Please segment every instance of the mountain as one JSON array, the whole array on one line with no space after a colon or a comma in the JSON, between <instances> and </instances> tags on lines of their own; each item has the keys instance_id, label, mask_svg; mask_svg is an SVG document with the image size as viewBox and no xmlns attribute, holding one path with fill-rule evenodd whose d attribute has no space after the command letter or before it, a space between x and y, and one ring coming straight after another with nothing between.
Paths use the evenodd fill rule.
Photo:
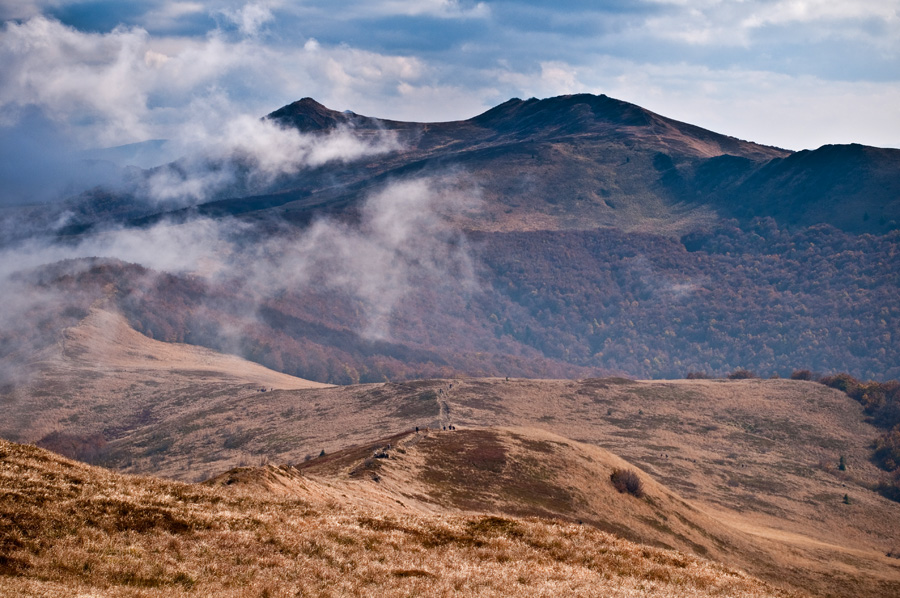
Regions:
<instances>
[{"instance_id":1,"label":"mountain","mask_svg":"<svg viewBox=\"0 0 900 598\"><path fill-rule=\"evenodd\" d=\"M305 132L328 132L342 125L367 135L383 130L397 133L404 148L348 178L344 184L367 186L382 178L449 166L463 168L484 186L489 220L465 223L472 228L496 230L532 230L538 213L541 229L581 229L602 226L661 228L662 220L681 220L681 230L687 230L709 212L745 220L767 216L786 226L826 223L851 232L883 232L896 228L900 217L900 150L847 146L825 146L815 151L793 152L736 139L658 115L633 104L600 95L581 94L545 99L511 100L469 120L443 123L413 123L384 120L333 111L307 98L273 112L266 118ZM294 217L315 203L308 198L293 200L289 183L283 189L286 211ZM329 190L323 190L323 204L328 204Z\"/></svg>"},{"instance_id":2,"label":"mountain","mask_svg":"<svg viewBox=\"0 0 900 598\"><path fill-rule=\"evenodd\" d=\"M267 118L286 127L295 127L303 132L324 134L343 126L364 137L387 132L396 135L402 149L352 167L325 167L279 183L275 192L252 198L222 200L201 206L200 212L219 215L267 212L277 205L279 216L298 222L307 221L315 212L346 209L383 181L450 170L476 181L485 200L482 214L461 224L467 228L481 230L585 229L600 226L640 227L670 219L680 222L678 230L685 230L709 214L704 206L684 210L684 190L673 191L666 179L667 171L726 153L759 162L790 155L784 150L749 143L666 118L631 104L603 96L585 94L547 99L511 100L470 120L438 123L416 123L382 120L329 110L308 97L269 114Z\"/></svg>"},{"instance_id":3,"label":"mountain","mask_svg":"<svg viewBox=\"0 0 900 598\"><path fill-rule=\"evenodd\" d=\"M899 284L900 151L849 145L794 152L734 139L608 97L584 94L545 99L511 100L469 120L433 123L399 122L331 110L307 97L273 112L265 118L324 144L334 134L361 143L390 138L382 152L349 160L327 161L269 181L261 188L174 211L110 190L98 190L64 205L65 217L49 209L29 211L27 226L12 218L3 221L4 240L67 222L54 241L62 245L104 245L106 236L165 238L174 227L187 254L210 252L209 233L226 248L207 257L220 272L156 272L126 264L48 269L34 276L22 274L23 294L44 293L61 284L69 291L72 313L84 314L97 297L107 297L136 330L162 340L183 342L237 354L287 374L327 383L371 382L462 374L485 376L579 377L614 374L645 378L680 377L691 371L720 376L743 367L762 375L788 375L797 368L880 379L900 377L900 312L894 299ZM282 285L304 267L306 280ZM32 328L14 333L27 339L45 328ZM171 165L184 175L187 164Z\"/></svg>"},{"instance_id":4,"label":"mountain","mask_svg":"<svg viewBox=\"0 0 900 598\"><path fill-rule=\"evenodd\" d=\"M205 165L237 177L210 201L189 207L142 203L139 194L101 188L57 205L3 213L0 345L0 593L13 595L250 593L271 596L300 586L315 594L593 594L784 596L896 596L900 587L900 503L888 500L898 481L897 383L862 382L841 374L817 383L815 370L870 378L900 377L900 232L897 228L899 150L840 145L796 153L723 136L602 95L509 101L467 121L408 123L333 111L306 97L265 117L316 149L332 142L379 149L258 178L248 158ZM188 159L139 174L188 181L197 163ZM77 464L44 448L106 468Z\"/></svg>"}]
</instances>

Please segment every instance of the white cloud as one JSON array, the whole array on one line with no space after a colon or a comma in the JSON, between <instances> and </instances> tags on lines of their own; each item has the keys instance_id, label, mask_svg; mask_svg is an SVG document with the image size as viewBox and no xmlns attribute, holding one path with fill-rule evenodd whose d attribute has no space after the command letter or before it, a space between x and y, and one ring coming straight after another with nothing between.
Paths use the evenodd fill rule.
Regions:
<instances>
[{"instance_id":1,"label":"white cloud","mask_svg":"<svg viewBox=\"0 0 900 598\"><path fill-rule=\"evenodd\" d=\"M301 97L312 96L336 108L360 110L396 93L398 84L418 85L427 68L415 57L384 55L341 45L327 47L312 40L302 48L274 48L254 39L231 41L213 32L203 39L153 39L143 28L118 28L106 34L83 33L43 16L20 23L7 23L0 35L0 114L6 123L14 121L21 107L36 106L75 135L85 145L114 145L154 138L179 138L181 128L199 115L188 108L206 98L220 98L206 102L206 109L226 107L229 112L256 116ZM217 115L216 127L221 126L222 113ZM247 97L251 87L259 97Z\"/></svg>"},{"instance_id":2,"label":"white cloud","mask_svg":"<svg viewBox=\"0 0 900 598\"><path fill-rule=\"evenodd\" d=\"M363 138L347 128L340 128L325 135L304 134L294 129L285 129L270 121L244 115L237 115L224 122L218 130L201 121L184 133L178 153L185 156L174 165L156 169L141 183L143 194L155 201L178 205L199 203L218 191L238 185L243 192L251 192L263 189L280 176L294 174L305 168L315 167L331 162L349 162L365 156L400 150L400 145L395 135L386 130Z\"/></svg>"},{"instance_id":3,"label":"white cloud","mask_svg":"<svg viewBox=\"0 0 900 598\"><path fill-rule=\"evenodd\" d=\"M180 22L187 17L207 13L207 7L201 2L167 1L143 14L141 18L141 26L152 29L166 29L175 26Z\"/></svg>"},{"instance_id":4,"label":"white cloud","mask_svg":"<svg viewBox=\"0 0 900 598\"><path fill-rule=\"evenodd\" d=\"M851 0L839 2L824 0L726 1L720 0L650 0L656 3L672 7L637 24L637 28L647 33L650 38L674 40L694 45L747 46L752 44L759 29L769 26L794 27L791 38L783 42L801 41L797 26L811 26L810 34L819 39L864 38L875 44L896 46L900 31L900 0ZM888 34L871 35L866 30L873 21L881 23L888 29Z\"/></svg>"},{"instance_id":5,"label":"white cloud","mask_svg":"<svg viewBox=\"0 0 900 598\"><path fill-rule=\"evenodd\" d=\"M484 2L460 2L460 0L389 0L371 1L364 0L350 2L351 6L343 7L343 18L365 16L395 16L399 15L413 17L424 16L445 19L480 19L489 18L491 14L490 7Z\"/></svg>"},{"instance_id":6,"label":"white cloud","mask_svg":"<svg viewBox=\"0 0 900 598\"><path fill-rule=\"evenodd\" d=\"M20 23L7 23L0 33L0 125L7 132L25 133L15 127L21 118L35 109L57 125L58 147L106 147L154 139L168 139L169 159L189 154L222 160L224 151L234 152L257 168L260 181L335 159L352 159L368 153L388 151L396 146L386 136L361 144L346 131L329 137L327 143L320 143L259 123L260 115L298 98L312 95L332 106L361 110L375 105L387 95L398 95L397 84L414 84L423 74L423 65L415 58L377 54L342 46L274 49L253 38L231 41L215 32L203 39L153 39L145 30L118 28L106 34L80 32L43 16ZM231 174L199 169L187 178L157 172L151 195L161 198L200 198L232 180ZM65 180L52 188L77 192ZM27 200L27 193L17 191L17 201ZM247 98L248 89L253 89L260 97Z\"/></svg>"},{"instance_id":7,"label":"white cloud","mask_svg":"<svg viewBox=\"0 0 900 598\"><path fill-rule=\"evenodd\" d=\"M263 4L255 3L249 3L237 9L226 9L221 12L236 25L241 33L248 36L254 36L259 33L263 25L273 20L274 17L269 7Z\"/></svg>"},{"instance_id":8,"label":"white cloud","mask_svg":"<svg viewBox=\"0 0 900 598\"><path fill-rule=\"evenodd\" d=\"M498 69L495 75L498 81L522 90L525 97L543 97L583 92L585 88L584 82L580 81L578 75L578 69L574 66L561 61L549 61L539 63L539 71L527 73L506 68Z\"/></svg>"},{"instance_id":9,"label":"white cloud","mask_svg":"<svg viewBox=\"0 0 900 598\"><path fill-rule=\"evenodd\" d=\"M81 33L46 18L37 17L21 24L8 23L0 36L0 66L0 114L7 123L15 117L16 110L28 106L40 106L50 118L62 123L76 123L83 120L99 121L107 125L94 128L100 142L115 139L117 131L127 131L134 137L142 137L148 134L141 121L147 106L147 93L152 73L144 60L149 36L141 29L118 29L107 35Z\"/></svg>"}]
</instances>

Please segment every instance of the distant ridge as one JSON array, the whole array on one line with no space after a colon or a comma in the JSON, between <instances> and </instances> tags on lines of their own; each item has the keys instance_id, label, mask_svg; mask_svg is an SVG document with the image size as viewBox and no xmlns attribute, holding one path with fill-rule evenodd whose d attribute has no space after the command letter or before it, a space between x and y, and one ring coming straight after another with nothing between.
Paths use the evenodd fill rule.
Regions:
<instances>
[{"instance_id":1,"label":"distant ridge","mask_svg":"<svg viewBox=\"0 0 900 598\"><path fill-rule=\"evenodd\" d=\"M727 153L761 159L787 156L788 151L743 141L658 115L637 105L603 95L575 94L542 99L532 98L525 100L513 98L472 118L461 121L419 123L385 120L357 114L351 111L335 111L308 97L283 107L266 116L271 119L304 132L327 132L344 125L361 130L380 129L418 131L424 134L456 134L464 137L493 138L495 142L498 136L530 141L572 135L602 134L625 138L641 138L645 133L670 139L681 138L679 149L705 157Z\"/></svg>"}]
</instances>

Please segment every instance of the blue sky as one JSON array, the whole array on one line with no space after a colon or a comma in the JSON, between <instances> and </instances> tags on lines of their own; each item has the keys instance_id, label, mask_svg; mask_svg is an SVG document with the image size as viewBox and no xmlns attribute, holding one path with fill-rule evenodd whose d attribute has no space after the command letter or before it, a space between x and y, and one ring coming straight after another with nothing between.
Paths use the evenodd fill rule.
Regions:
<instances>
[{"instance_id":1,"label":"blue sky","mask_svg":"<svg viewBox=\"0 0 900 598\"><path fill-rule=\"evenodd\" d=\"M301 97L312 96L331 108L387 118L427 121L465 119L512 97L547 97L576 92L605 93L672 117L744 139L796 150L849 142L900 148L900 0L621 0L589 2L427 0L185 1L0 0L0 155L16 155L21 137L34 127L56 142L50 160L64 171L66 152L167 138L180 150L202 144L228 120L266 113ZM11 187L23 169L8 165L0 174Z\"/></svg>"}]
</instances>

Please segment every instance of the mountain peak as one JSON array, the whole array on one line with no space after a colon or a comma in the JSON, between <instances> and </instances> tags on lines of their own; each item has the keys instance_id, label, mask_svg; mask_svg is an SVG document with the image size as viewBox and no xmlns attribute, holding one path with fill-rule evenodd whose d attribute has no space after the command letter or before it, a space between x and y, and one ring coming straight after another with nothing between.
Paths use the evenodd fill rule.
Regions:
<instances>
[{"instance_id":1,"label":"mountain peak","mask_svg":"<svg viewBox=\"0 0 900 598\"><path fill-rule=\"evenodd\" d=\"M600 126L649 126L653 121L654 114L634 104L611 98L605 95L584 94L558 96L541 100L534 98L523 100L514 98L470 120L476 124L506 132L516 129L526 132L530 130L547 129L568 132L580 132Z\"/></svg>"},{"instance_id":2,"label":"mountain peak","mask_svg":"<svg viewBox=\"0 0 900 598\"><path fill-rule=\"evenodd\" d=\"M312 98L305 97L267 115L266 118L277 122L283 126L293 127L304 132L323 132L332 130L341 126L347 126L355 128L365 128L374 126L377 120L372 118L359 115L351 111L340 112L328 108Z\"/></svg>"}]
</instances>

